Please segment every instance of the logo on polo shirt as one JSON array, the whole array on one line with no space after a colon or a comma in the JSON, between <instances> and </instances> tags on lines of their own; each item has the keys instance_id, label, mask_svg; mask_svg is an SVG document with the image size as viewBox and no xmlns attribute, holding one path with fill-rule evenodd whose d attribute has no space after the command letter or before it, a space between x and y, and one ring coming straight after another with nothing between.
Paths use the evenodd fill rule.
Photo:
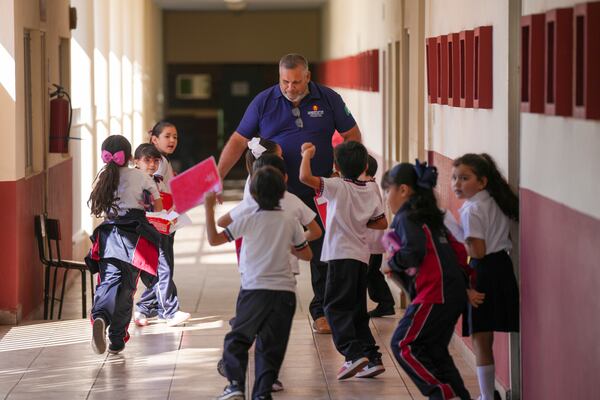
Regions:
<instances>
[{"instance_id":1,"label":"logo on polo shirt","mask_svg":"<svg viewBox=\"0 0 600 400\"><path fill-rule=\"evenodd\" d=\"M316 104L312 106L312 110L307 113L310 117L316 118L318 117L322 117L324 113L324 111L319 109L318 104L317 106Z\"/></svg>"}]
</instances>

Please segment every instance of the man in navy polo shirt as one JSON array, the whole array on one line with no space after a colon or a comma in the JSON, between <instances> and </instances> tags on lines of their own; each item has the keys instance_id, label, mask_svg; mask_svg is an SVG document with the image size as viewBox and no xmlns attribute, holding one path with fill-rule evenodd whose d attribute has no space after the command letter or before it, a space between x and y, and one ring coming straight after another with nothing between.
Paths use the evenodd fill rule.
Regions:
<instances>
[{"instance_id":1,"label":"man in navy polo shirt","mask_svg":"<svg viewBox=\"0 0 600 400\"><path fill-rule=\"evenodd\" d=\"M339 94L331 89L310 81L310 73L306 59L298 54L289 54L281 58L279 65L280 83L260 92L249 105L237 129L229 139L220 156L218 166L220 175L223 179L244 152L250 139L257 136L274 141L281 146L288 175L288 190L297 196L315 212L314 191L299 181L299 171L301 160L301 147L304 142L311 142L316 146L317 152L311 163L314 176L330 176L333 168L333 156L332 137L336 129L345 140L361 141L361 134L356 122ZM323 236L310 244L314 255L311 264L311 278L314 296L310 305L310 312L314 322L314 329L320 333L330 333L330 329L324 317L323 302L328 264L320 262L320 258Z\"/></svg>"}]
</instances>

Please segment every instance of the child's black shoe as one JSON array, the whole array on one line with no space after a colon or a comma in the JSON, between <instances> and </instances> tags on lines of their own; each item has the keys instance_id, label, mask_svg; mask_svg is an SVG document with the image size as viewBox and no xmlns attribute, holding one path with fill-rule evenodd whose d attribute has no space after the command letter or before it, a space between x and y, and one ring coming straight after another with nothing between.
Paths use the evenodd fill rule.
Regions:
<instances>
[{"instance_id":1,"label":"child's black shoe","mask_svg":"<svg viewBox=\"0 0 600 400\"><path fill-rule=\"evenodd\" d=\"M370 318L374 318L393 315L395 314L395 310L393 306L384 306L378 305L376 308L368 312Z\"/></svg>"},{"instance_id":2,"label":"child's black shoe","mask_svg":"<svg viewBox=\"0 0 600 400\"><path fill-rule=\"evenodd\" d=\"M380 357L371 359L368 364L360 371L355 375L358 378L372 378L381 374L385 372L385 368Z\"/></svg>"}]
</instances>

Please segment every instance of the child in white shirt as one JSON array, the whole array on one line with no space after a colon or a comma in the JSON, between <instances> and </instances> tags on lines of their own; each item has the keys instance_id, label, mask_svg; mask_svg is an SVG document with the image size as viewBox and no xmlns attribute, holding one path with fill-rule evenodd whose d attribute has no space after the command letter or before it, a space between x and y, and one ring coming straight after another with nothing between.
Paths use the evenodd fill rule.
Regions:
<instances>
[{"instance_id":1,"label":"child in white shirt","mask_svg":"<svg viewBox=\"0 0 600 400\"><path fill-rule=\"evenodd\" d=\"M342 177L336 178L313 177L310 162L317 149L310 143L302 144L302 160L300 170L300 181L315 190L327 200L326 230L320 260L328 263L328 268L324 304L325 314L331 328L334 342L338 351L345 356L345 362L337 374L337 379L347 379L359 373L358 377L372 377L380 374L385 370L381 361L381 357L370 330L366 304L366 278L370 252L367 243L368 228L382 230L387 228L387 222L381 202L373 202L373 190L365 182L357 179L366 171L368 155L366 148L358 142L349 141L338 145L334 150L334 160L336 168Z\"/></svg>"},{"instance_id":2,"label":"child in white shirt","mask_svg":"<svg viewBox=\"0 0 600 400\"><path fill-rule=\"evenodd\" d=\"M286 190L283 197L280 202L281 209L285 212L290 214L306 229L304 233L306 240L310 242L317 239L321 236L322 232L315 218L316 214L296 196ZM244 198L240 204L234 208L228 213L219 218L217 224L221 227L225 228L231 224L234 220L238 220L244 216L258 211L259 208L258 204L250 194L249 197ZM253 170L257 170L266 166L270 166L275 168L283 174L285 183L287 181L287 177L284 160L276 154L264 154L253 163ZM300 274L298 258L290 253L290 264L294 275ZM273 386L273 392L277 392L283 390L283 383L277 378ZM218 364L218 371L224 376L222 360ZM233 320L231 320L229 325L233 325Z\"/></svg>"},{"instance_id":3,"label":"child in white shirt","mask_svg":"<svg viewBox=\"0 0 600 400\"><path fill-rule=\"evenodd\" d=\"M285 191L283 175L272 166L259 168L252 176L250 191L259 206L257 211L233 221L224 231L217 233L214 218L215 194L208 195L205 203L207 235L210 245L216 246L243 236L245 243L245 249L240 258L241 284L232 330L225 336L223 358L225 371L229 384L218 399L243 398L248 359L248 351L256 339L255 361L255 381L252 398L270 398L273 384L277 376L284 358L296 304L295 291L296 281L289 262L290 248L298 258L309 261L312 255L301 226L292 215L281 210L279 205Z\"/></svg>"}]
</instances>

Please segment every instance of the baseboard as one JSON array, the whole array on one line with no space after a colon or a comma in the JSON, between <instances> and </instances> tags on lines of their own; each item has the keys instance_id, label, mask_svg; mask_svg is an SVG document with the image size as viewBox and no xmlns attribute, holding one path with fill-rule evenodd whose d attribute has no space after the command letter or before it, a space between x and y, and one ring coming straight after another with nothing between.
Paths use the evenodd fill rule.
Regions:
<instances>
[{"instance_id":1,"label":"baseboard","mask_svg":"<svg viewBox=\"0 0 600 400\"><path fill-rule=\"evenodd\" d=\"M0 325L15 325L20 321L22 312L21 305L17 305L17 310L13 311L0 310Z\"/></svg>"}]
</instances>

